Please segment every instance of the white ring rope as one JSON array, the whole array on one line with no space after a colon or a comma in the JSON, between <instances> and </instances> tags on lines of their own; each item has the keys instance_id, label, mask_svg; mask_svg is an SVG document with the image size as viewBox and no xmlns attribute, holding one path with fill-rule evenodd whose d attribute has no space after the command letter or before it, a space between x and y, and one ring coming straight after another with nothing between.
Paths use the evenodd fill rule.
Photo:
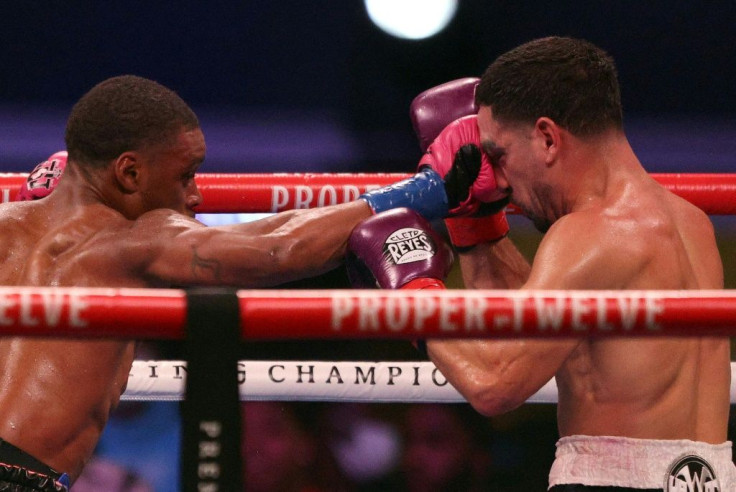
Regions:
<instances>
[{"instance_id":1,"label":"white ring rope","mask_svg":"<svg viewBox=\"0 0 736 492\"><path fill-rule=\"evenodd\" d=\"M403 403L460 403L466 401L447 381L431 362L305 361L249 361L238 362L238 379L241 401L301 401L326 402ZM183 401L186 376L186 361L151 360L147 361L135 360L131 371L127 388L121 399L128 401ZM529 399L526 403L557 403L557 387L553 379ZM736 403L736 363L731 363L732 382L730 394L731 403Z\"/></svg>"}]
</instances>

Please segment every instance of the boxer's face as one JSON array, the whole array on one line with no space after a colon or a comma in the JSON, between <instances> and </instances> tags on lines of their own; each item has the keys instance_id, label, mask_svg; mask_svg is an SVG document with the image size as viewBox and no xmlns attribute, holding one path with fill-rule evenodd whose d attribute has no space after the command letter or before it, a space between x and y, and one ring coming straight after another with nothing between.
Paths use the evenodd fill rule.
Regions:
<instances>
[{"instance_id":1,"label":"boxer's face","mask_svg":"<svg viewBox=\"0 0 736 492\"><path fill-rule=\"evenodd\" d=\"M194 179L195 173L204 160L206 148L203 133L199 128L192 130L184 130L168 143L157 147L147 152L147 178L141 188L144 209L151 210L162 208L171 209L186 215L193 217L195 213L195 208L201 203L202 198Z\"/></svg>"},{"instance_id":2,"label":"boxer's face","mask_svg":"<svg viewBox=\"0 0 736 492\"><path fill-rule=\"evenodd\" d=\"M549 187L544 185L544 161L534 144L534 127L530 125L504 123L494 118L492 108L488 106L482 106L478 113L478 122L482 146L493 167L498 187L509 192L510 202L520 208L534 223L536 227L545 232L551 224L546 213Z\"/></svg>"}]
</instances>

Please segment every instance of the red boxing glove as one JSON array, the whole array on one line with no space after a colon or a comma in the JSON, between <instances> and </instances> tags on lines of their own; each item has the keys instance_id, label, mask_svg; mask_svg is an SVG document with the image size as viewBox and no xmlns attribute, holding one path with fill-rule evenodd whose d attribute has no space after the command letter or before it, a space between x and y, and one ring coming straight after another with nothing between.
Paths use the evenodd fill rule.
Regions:
<instances>
[{"instance_id":1,"label":"red boxing glove","mask_svg":"<svg viewBox=\"0 0 736 492\"><path fill-rule=\"evenodd\" d=\"M53 191L62 175L67 163L67 151L59 151L50 156L48 159L38 164L28 176L17 195L15 200L22 201L36 200L46 197Z\"/></svg>"},{"instance_id":2,"label":"red boxing glove","mask_svg":"<svg viewBox=\"0 0 736 492\"><path fill-rule=\"evenodd\" d=\"M482 243L495 241L505 237L509 230L509 226L507 221L505 212L501 210L494 214L475 217L461 217L445 219L445 225L452 244L458 248L471 248Z\"/></svg>"},{"instance_id":3,"label":"red boxing glove","mask_svg":"<svg viewBox=\"0 0 736 492\"><path fill-rule=\"evenodd\" d=\"M352 285L357 288L414 289L444 288L443 282L451 268L453 260L452 251L426 220L416 212L405 208L391 210L369 217L356 226L349 237L346 258L347 273Z\"/></svg>"}]
</instances>

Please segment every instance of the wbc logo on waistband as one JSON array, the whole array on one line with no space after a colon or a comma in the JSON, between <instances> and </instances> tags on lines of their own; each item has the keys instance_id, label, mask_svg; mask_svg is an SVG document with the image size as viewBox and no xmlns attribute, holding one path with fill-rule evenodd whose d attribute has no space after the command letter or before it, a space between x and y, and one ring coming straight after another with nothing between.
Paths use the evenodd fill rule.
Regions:
<instances>
[{"instance_id":1,"label":"wbc logo on waistband","mask_svg":"<svg viewBox=\"0 0 736 492\"><path fill-rule=\"evenodd\" d=\"M694 455L686 455L676 460L671 466L667 475L664 490L666 492L725 492L721 487L713 469L709 463L701 457Z\"/></svg>"},{"instance_id":2,"label":"wbc logo on waistband","mask_svg":"<svg viewBox=\"0 0 736 492\"><path fill-rule=\"evenodd\" d=\"M436 247L433 241L424 231L414 228L403 228L392 232L385 241L383 250L385 255L391 258L395 264L405 264L428 259L435 255Z\"/></svg>"}]
</instances>

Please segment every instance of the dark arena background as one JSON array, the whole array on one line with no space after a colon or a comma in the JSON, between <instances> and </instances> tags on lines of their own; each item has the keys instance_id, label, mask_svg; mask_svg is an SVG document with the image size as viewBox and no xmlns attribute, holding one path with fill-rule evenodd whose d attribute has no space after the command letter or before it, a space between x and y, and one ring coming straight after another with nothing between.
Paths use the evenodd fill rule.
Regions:
<instances>
[{"instance_id":1,"label":"dark arena background","mask_svg":"<svg viewBox=\"0 0 736 492\"><path fill-rule=\"evenodd\" d=\"M736 2L648 1L627 0L614 2L461 0L446 29L422 40L399 39L373 25L362 2L234 1L211 2L75 1L3 2L0 11L0 172L26 172L53 152L63 149L64 123L72 104L87 90L107 77L128 73L152 78L177 91L197 112L207 143L207 159L200 172L412 172L421 154L408 115L411 99L424 90L451 79L479 75L496 56L525 41L548 35L583 37L607 50L618 63L627 135L645 168L652 173L735 173L736 167ZM464 404L260 403L245 404L243 415L248 433L242 447L251 490L279 490L255 480L266 475L307 477L322 490L422 490L423 480L446 471L455 478L444 490L544 491L557 437L554 404L527 404L505 415L486 420ZM123 402L113 415L89 469L103 480L120 474L137 479L162 492L179 490L180 402ZM242 360L423 360L407 342L292 342L242 344ZM727 288L736 287L736 218L714 215ZM511 236L531 260L541 236L522 217L514 216ZM320 277L284 286L296 289L347 288L345 273L339 269ZM140 359L174 359L182 357L177 342L141 344ZM249 219L243 216L201 217L207 223ZM448 281L449 288L462 288L456 271Z\"/></svg>"}]
</instances>

